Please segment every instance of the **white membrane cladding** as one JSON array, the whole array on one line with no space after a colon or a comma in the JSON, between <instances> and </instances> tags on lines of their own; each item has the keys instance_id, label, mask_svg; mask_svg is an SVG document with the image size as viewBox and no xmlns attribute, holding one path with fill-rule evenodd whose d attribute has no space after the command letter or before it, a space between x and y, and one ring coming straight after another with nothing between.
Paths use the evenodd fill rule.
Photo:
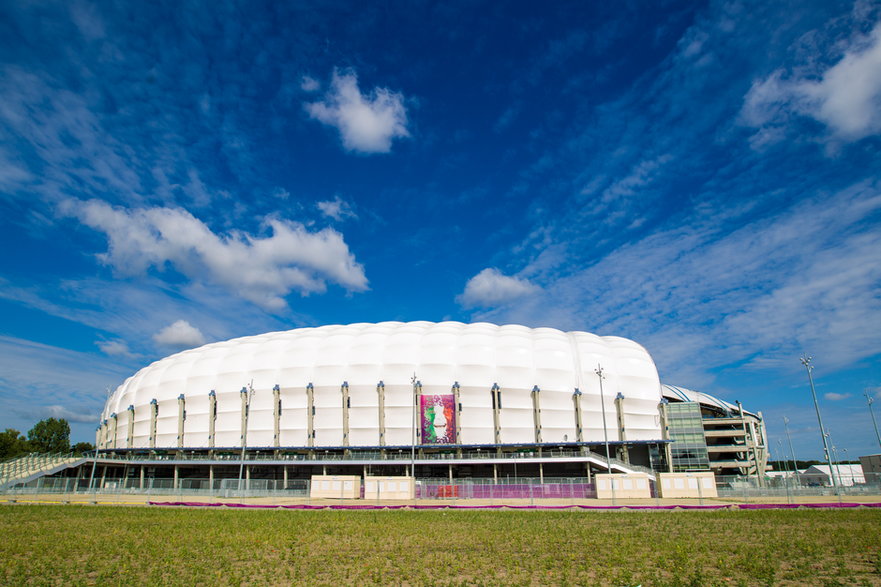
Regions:
<instances>
[{"instance_id":1,"label":"white membrane cladding","mask_svg":"<svg viewBox=\"0 0 881 587\"><path fill-rule=\"evenodd\" d=\"M619 394L626 441L660 440L658 407L662 391L654 362L644 347L624 338L511 325L415 322L388 322L373 324L334 325L263 334L205 345L164 358L140 370L112 393L102 414L101 446L107 448L149 448L153 418L150 401L157 400L156 448L210 448L209 432L213 419L216 448L242 446L242 387L252 388L247 426L248 447L408 446L412 441L414 416L412 376L417 375L423 394L450 394L458 381L461 411L457 416L461 444L495 444L492 387L499 385L499 443L504 444L535 443L538 439L532 392L538 386L540 438L544 444L577 441L575 389L579 389L584 442L603 441L602 405L597 366L602 364L606 425L610 440L621 440L615 399ZM380 395L383 399L385 434L381 438ZM273 386L279 385L280 407L274 404ZM312 386L314 415L309 407L308 385ZM315 432L310 444L310 418ZM129 417L135 421L129 437ZM280 438L275 439L276 416ZM208 398L214 390L214 405ZM347 419L349 434L344 439Z\"/></svg>"}]
</instances>

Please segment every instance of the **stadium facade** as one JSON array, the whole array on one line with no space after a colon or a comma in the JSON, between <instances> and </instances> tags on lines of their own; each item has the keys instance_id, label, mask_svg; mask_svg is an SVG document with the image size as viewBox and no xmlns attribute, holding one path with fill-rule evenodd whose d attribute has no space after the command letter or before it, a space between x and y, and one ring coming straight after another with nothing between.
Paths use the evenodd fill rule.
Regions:
<instances>
[{"instance_id":1,"label":"stadium facade","mask_svg":"<svg viewBox=\"0 0 881 587\"><path fill-rule=\"evenodd\" d=\"M699 415L720 400L704 394L677 394L661 385L655 363L643 346L623 338L512 325L414 322L386 322L304 328L218 342L172 355L149 365L124 382L107 401L95 439L104 459L102 480L110 476L131 487L132 478L143 478L206 479L212 488L225 478L268 479L289 483L316 475L394 475L450 479L519 477L590 478L592 474L711 469L708 462L693 460L694 450L676 450L693 437L681 425L679 441L669 433L685 422L671 405L695 405ZM724 472L756 473L765 464L742 459ZM740 444L750 440L742 435L729 439Z\"/></svg>"}]
</instances>

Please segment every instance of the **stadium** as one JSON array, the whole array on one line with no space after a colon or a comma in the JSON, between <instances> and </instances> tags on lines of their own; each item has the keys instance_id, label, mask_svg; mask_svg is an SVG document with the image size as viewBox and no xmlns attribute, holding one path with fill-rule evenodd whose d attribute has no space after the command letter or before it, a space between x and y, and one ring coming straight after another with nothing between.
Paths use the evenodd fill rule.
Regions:
<instances>
[{"instance_id":1,"label":"stadium","mask_svg":"<svg viewBox=\"0 0 881 587\"><path fill-rule=\"evenodd\" d=\"M764 434L761 417L705 394L661 384L655 364L645 347L624 338L513 325L415 322L384 322L304 328L234 339L180 352L142 368L108 397L96 434L97 458L55 473L102 487L218 490L225 488L294 490L317 476L413 478L424 484L531 479L538 483L582 481L588 485L598 473L654 475L658 472L697 471L756 476L765 469ZM720 450L708 446L703 422L725 430Z\"/></svg>"}]
</instances>

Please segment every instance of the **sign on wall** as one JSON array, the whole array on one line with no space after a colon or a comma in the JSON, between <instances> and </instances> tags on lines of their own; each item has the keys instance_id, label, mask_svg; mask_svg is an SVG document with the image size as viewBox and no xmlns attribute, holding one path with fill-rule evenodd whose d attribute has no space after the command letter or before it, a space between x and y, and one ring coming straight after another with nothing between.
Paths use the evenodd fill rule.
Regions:
<instances>
[{"instance_id":1,"label":"sign on wall","mask_svg":"<svg viewBox=\"0 0 881 587\"><path fill-rule=\"evenodd\" d=\"M436 395L430 395L422 394L420 398L420 404L421 438L422 444L454 444L456 440L456 427L455 398L454 394Z\"/></svg>"}]
</instances>

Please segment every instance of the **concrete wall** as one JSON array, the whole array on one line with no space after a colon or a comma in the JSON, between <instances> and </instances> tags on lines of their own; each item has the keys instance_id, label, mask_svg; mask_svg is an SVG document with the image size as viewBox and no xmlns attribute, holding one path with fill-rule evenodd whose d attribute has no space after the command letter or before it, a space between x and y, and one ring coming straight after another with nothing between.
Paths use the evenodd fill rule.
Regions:
<instances>
[{"instance_id":1,"label":"concrete wall","mask_svg":"<svg viewBox=\"0 0 881 587\"><path fill-rule=\"evenodd\" d=\"M360 476L338 475L314 475L311 477L310 498L317 498L348 499L356 499L360 497L361 481Z\"/></svg>"},{"instance_id":2,"label":"concrete wall","mask_svg":"<svg viewBox=\"0 0 881 587\"><path fill-rule=\"evenodd\" d=\"M413 499L415 495L414 477L396 476L387 476L385 477L366 477L364 481L365 489L364 494L364 498L368 500L400 500Z\"/></svg>"},{"instance_id":3,"label":"concrete wall","mask_svg":"<svg viewBox=\"0 0 881 587\"><path fill-rule=\"evenodd\" d=\"M618 499L651 498L650 482L650 477L642 473L636 473L632 474L596 474L597 499L612 499L613 497Z\"/></svg>"},{"instance_id":4,"label":"concrete wall","mask_svg":"<svg viewBox=\"0 0 881 587\"><path fill-rule=\"evenodd\" d=\"M710 497L714 498L718 496L716 486L714 474L710 472L695 472L691 473L659 473L660 491L660 496L666 498L691 498Z\"/></svg>"}]
</instances>

